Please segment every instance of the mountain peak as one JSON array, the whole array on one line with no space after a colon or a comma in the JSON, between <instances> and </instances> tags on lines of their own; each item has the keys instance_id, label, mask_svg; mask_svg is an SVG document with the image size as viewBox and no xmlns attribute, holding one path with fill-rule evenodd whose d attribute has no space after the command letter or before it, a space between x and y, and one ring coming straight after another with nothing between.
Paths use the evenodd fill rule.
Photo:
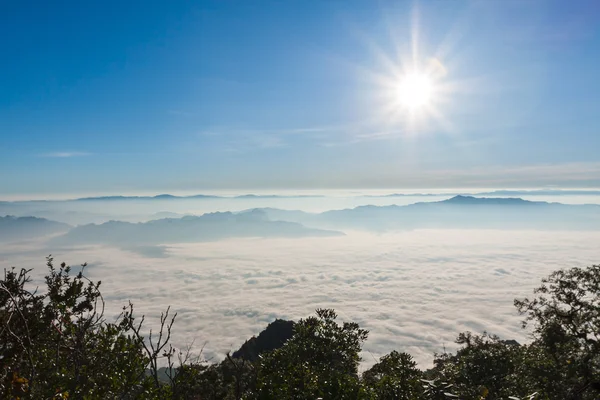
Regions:
<instances>
[{"instance_id":1,"label":"mountain peak","mask_svg":"<svg viewBox=\"0 0 600 400\"><path fill-rule=\"evenodd\" d=\"M443 201L440 203L453 204L476 205L480 204L483 205L519 205L531 204L535 203L521 198L496 198L478 197L461 195L457 195L449 199Z\"/></svg>"}]
</instances>

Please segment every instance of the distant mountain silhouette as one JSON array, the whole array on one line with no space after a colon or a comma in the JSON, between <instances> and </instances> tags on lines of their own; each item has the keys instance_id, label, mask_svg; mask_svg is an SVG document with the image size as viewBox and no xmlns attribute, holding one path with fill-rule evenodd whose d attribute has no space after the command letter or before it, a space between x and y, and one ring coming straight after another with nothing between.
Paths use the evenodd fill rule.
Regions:
<instances>
[{"instance_id":1,"label":"distant mountain silhouette","mask_svg":"<svg viewBox=\"0 0 600 400\"><path fill-rule=\"evenodd\" d=\"M178 213L166 211L161 211L153 214L151 214L149 219L154 219L175 218L181 218L185 216L187 216L186 215Z\"/></svg>"},{"instance_id":2,"label":"distant mountain silhouette","mask_svg":"<svg viewBox=\"0 0 600 400\"><path fill-rule=\"evenodd\" d=\"M421 197L444 196L443 194L429 193L391 193L393 194L377 195L368 195L364 197L417 197Z\"/></svg>"},{"instance_id":3,"label":"distant mountain silhouette","mask_svg":"<svg viewBox=\"0 0 600 400\"><path fill-rule=\"evenodd\" d=\"M519 198L495 198L477 197L461 195L457 195L449 199L438 202L439 203L448 204L471 205L533 205L548 204L544 202L534 202L526 200Z\"/></svg>"},{"instance_id":4,"label":"distant mountain silhouette","mask_svg":"<svg viewBox=\"0 0 600 400\"><path fill-rule=\"evenodd\" d=\"M209 241L238 237L315 237L343 235L343 230L365 230L379 232L416 229L505 229L600 230L600 205L570 205L526 200L519 198L494 198L457 195L449 199L401 206L396 205L382 206L367 205L349 209L327 211L322 213L309 213L301 211L270 208L260 208L239 212L216 212L198 216L161 212L144 219L131 219L127 221L112 221L81 225L73 228L66 224L43 218L6 216L0 219L0 241L56 235L52 240L56 244L110 244L157 256L163 256L164 250L156 250L152 246L169 243ZM84 218L101 218L92 214L75 211L68 221Z\"/></svg>"},{"instance_id":5,"label":"distant mountain silhouette","mask_svg":"<svg viewBox=\"0 0 600 400\"><path fill-rule=\"evenodd\" d=\"M469 197L470 196L514 196L518 197L523 196L562 196L567 195L586 196L590 195L595 196L600 196L600 190L576 190L558 189L554 190L550 189L546 189L542 190L496 190L487 192L455 193L396 193L380 195L368 195L364 197L428 197L433 196L437 197L446 196L457 196L457 195Z\"/></svg>"},{"instance_id":6,"label":"distant mountain silhouette","mask_svg":"<svg viewBox=\"0 0 600 400\"><path fill-rule=\"evenodd\" d=\"M206 195L202 194L184 196L180 196L168 194L161 194L153 196L126 196L122 195L93 197L77 198L72 201L117 201L140 200L168 200L191 199L254 199L303 198L325 197L321 195L264 195L248 194L233 196Z\"/></svg>"},{"instance_id":7,"label":"distant mountain silhouette","mask_svg":"<svg viewBox=\"0 0 600 400\"><path fill-rule=\"evenodd\" d=\"M418 203L402 206L395 205L383 206L360 206L352 209L336 210L316 214L267 208L263 209L271 219L298 222L307 226L331 229L363 229L377 231L405 229L440 228L537 229L569 229L600 230L600 205L568 205L557 203L537 202L514 198L483 198L471 196L458 195L446 200Z\"/></svg>"},{"instance_id":8,"label":"distant mountain silhouette","mask_svg":"<svg viewBox=\"0 0 600 400\"><path fill-rule=\"evenodd\" d=\"M34 217L24 217L6 216L4 217L0 217L0 241L9 241L36 238L68 231L71 227L66 224L42 218Z\"/></svg>"},{"instance_id":9,"label":"distant mountain silhouette","mask_svg":"<svg viewBox=\"0 0 600 400\"><path fill-rule=\"evenodd\" d=\"M545 189L541 190L497 190L489 192L485 192L477 193L478 196L535 196L539 195L546 196L579 195L579 196L592 195L600 195L600 190L586 190L550 189Z\"/></svg>"},{"instance_id":10,"label":"distant mountain silhouette","mask_svg":"<svg viewBox=\"0 0 600 400\"><path fill-rule=\"evenodd\" d=\"M278 221L270 221L265 211L259 210L243 213L220 212L205 214L201 216L185 216L181 218L169 218L153 220L141 223L133 223L118 221L110 221L99 225L91 224L75 227L62 236L55 239L61 243L85 243L114 244L126 246L203 241L209 241L235 237L299 237L322 236L340 236L344 233L334 231L310 228L294 222Z\"/></svg>"},{"instance_id":11,"label":"distant mountain silhouette","mask_svg":"<svg viewBox=\"0 0 600 400\"><path fill-rule=\"evenodd\" d=\"M317 198L326 197L322 195L264 195L248 194L244 194L246 195L241 195L235 196L235 198L240 199L270 199L277 198L281 199L290 198Z\"/></svg>"},{"instance_id":12,"label":"distant mountain silhouette","mask_svg":"<svg viewBox=\"0 0 600 400\"><path fill-rule=\"evenodd\" d=\"M152 200L174 200L215 199L275 199L298 198L324 198L328 195L314 194L294 194L288 195L266 194L261 195L252 193L233 196L200 194L180 196L165 193L152 196L137 196L119 195L107 196L85 197L68 200L37 200L15 201L0 201L0 206L6 214L6 207L12 207L18 204L23 205L27 205L49 203L53 204L73 201L80 202L109 201ZM497 190L485 192L478 192L430 193L425 192L419 193L400 193L378 194L375 195L355 193L347 197L377 198L412 197L437 197L456 196L473 197L490 196L494 197L501 196L503 197L508 196L516 197L529 196L600 196L600 190L586 189L579 190L571 189L542 189L540 190Z\"/></svg>"},{"instance_id":13,"label":"distant mountain silhouette","mask_svg":"<svg viewBox=\"0 0 600 400\"><path fill-rule=\"evenodd\" d=\"M121 195L111 196L87 197L74 199L74 201L117 201L140 200L163 200L186 199L216 198L221 198L221 196L205 195L197 194L199 195L183 196L179 196L167 194L161 194L154 196L125 196Z\"/></svg>"}]
</instances>

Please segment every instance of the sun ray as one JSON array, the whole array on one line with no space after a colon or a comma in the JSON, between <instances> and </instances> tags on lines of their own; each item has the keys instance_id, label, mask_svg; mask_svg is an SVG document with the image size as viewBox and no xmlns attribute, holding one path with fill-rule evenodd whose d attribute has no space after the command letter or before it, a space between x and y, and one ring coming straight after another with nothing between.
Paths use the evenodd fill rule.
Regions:
<instances>
[{"instance_id":1,"label":"sun ray","mask_svg":"<svg viewBox=\"0 0 600 400\"><path fill-rule=\"evenodd\" d=\"M421 11L416 2L412 6L410 12L396 19L393 12L385 12L382 16L388 31L390 46L384 46L385 40L379 41L359 32L360 40L376 62L368 66L354 62L350 63L371 87L370 91L365 93L365 104L369 104L366 115L360 116L360 123L355 124L350 135L356 138L357 142L369 140L411 140L416 146L423 135L450 135L455 138L461 134L454 124L452 114L461 98L473 90L478 90L486 85L469 83L456 72L460 72L461 63L457 56L459 49L458 44L466 28L464 18L458 21L436 47L425 43L421 30ZM404 35L399 30L405 27Z\"/></svg>"},{"instance_id":2,"label":"sun ray","mask_svg":"<svg viewBox=\"0 0 600 400\"><path fill-rule=\"evenodd\" d=\"M416 3L412 6L411 23L411 38L412 66L414 70L418 70L419 50L419 12Z\"/></svg>"}]
</instances>

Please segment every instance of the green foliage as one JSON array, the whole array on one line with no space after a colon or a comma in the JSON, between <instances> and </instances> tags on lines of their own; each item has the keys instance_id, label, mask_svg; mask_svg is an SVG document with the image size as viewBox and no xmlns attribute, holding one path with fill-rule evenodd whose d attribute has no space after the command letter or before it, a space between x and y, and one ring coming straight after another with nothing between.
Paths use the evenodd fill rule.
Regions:
<instances>
[{"instance_id":1,"label":"green foliage","mask_svg":"<svg viewBox=\"0 0 600 400\"><path fill-rule=\"evenodd\" d=\"M546 368L552 371L554 379L563 385L562 398L586 399L600 398L600 264L585 268L576 268L556 271L542 281L542 285L533 292L538 296L532 299L515 300L515 305L522 314L526 315L524 326L533 322L536 345L543 349L547 356Z\"/></svg>"},{"instance_id":2,"label":"green foliage","mask_svg":"<svg viewBox=\"0 0 600 400\"><path fill-rule=\"evenodd\" d=\"M367 331L362 329L355 323L346 322L340 325L336 322L337 316L333 310L319 309L316 316L301 320L295 324L294 336L280 348L262 357L259 366L257 392L260 399L358 399L365 394L358 377L359 352L368 335Z\"/></svg>"},{"instance_id":3,"label":"green foliage","mask_svg":"<svg viewBox=\"0 0 600 400\"><path fill-rule=\"evenodd\" d=\"M370 369L363 373L362 378L363 383L371 392L375 398L383 400L408 400L423 397L424 392L421 381L423 374L417 367L416 363L409 354L394 351L383 357Z\"/></svg>"},{"instance_id":4,"label":"green foliage","mask_svg":"<svg viewBox=\"0 0 600 400\"><path fill-rule=\"evenodd\" d=\"M45 280L47 291L43 294L29 291L30 278L28 269L17 272L14 268L6 272L0 284L0 354L3 368L0 372L0 397L41 399L54 398L108 399L115 398L151 398L158 389L146 377L145 371L150 360L144 349L143 338L132 334L130 314L125 313L113 324L103 319L103 301L99 290L100 282L92 282L83 276L84 264L81 271L73 276L70 267L63 263L57 269L49 257L47 263L49 272Z\"/></svg>"},{"instance_id":5,"label":"green foliage","mask_svg":"<svg viewBox=\"0 0 600 400\"><path fill-rule=\"evenodd\" d=\"M422 380L423 383L424 399L431 400L445 400L456 399L460 397L452 393L453 388L454 390L454 385L450 383L435 379L433 380Z\"/></svg>"},{"instance_id":6,"label":"green foliage","mask_svg":"<svg viewBox=\"0 0 600 400\"><path fill-rule=\"evenodd\" d=\"M485 333L481 335L474 335L469 332L459 334L456 342L464 346L454 354L447 354L437 355L434 361L435 366L433 370L439 378L453 383L453 393L462 397L475 399L481 397L492 400L504 399L517 393L528 393L532 388L528 379L523 379L528 371L523 371L524 362L526 358L527 347L502 341L496 336Z\"/></svg>"},{"instance_id":7,"label":"green foliage","mask_svg":"<svg viewBox=\"0 0 600 400\"><path fill-rule=\"evenodd\" d=\"M226 360L218 364L208 365L202 363L184 364L178 370L174 383L173 398L178 399L195 399L200 398L203 400L231 400L243 398L251 398L256 386L256 377L255 368L250 362L239 359L234 359L228 356Z\"/></svg>"}]
</instances>

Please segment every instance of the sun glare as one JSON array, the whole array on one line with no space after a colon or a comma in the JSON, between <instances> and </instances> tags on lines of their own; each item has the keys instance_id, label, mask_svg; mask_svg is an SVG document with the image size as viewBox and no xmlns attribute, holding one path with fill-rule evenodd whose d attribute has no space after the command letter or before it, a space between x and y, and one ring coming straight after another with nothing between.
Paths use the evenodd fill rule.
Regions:
<instances>
[{"instance_id":1,"label":"sun glare","mask_svg":"<svg viewBox=\"0 0 600 400\"><path fill-rule=\"evenodd\" d=\"M453 97L461 91L464 82L453 80L451 74L453 64L447 65L445 60L452 60L452 47L444 41L436 50L420 42L418 12L415 6L411 15L410 34L406 35L395 31L391 28L389 33L394 45L391 49L378 46L375 41L370 41L369 44L378 62L372 69L364 68L365 76L373 82L373 115L366 124L376 133L368 137L388 137L411 138L432 133L456 134L456 130L451 120L446 117L457 103ZM405 26L406 24L395 24L390 26Z\"/></svg>"},{"instance_id":2,"label":"sun glare","mask_svg":"<svg viewBox=\"0 0 600 400\"><path fill-rule=\"evenodd\" d=\"M404 106L413 110L426 106L430 102L433 90L432 82L430 78L424 74L418 73L410 73L403 77L397 88L397 94L399 102Z\"/></svg>"}]
</instances>

